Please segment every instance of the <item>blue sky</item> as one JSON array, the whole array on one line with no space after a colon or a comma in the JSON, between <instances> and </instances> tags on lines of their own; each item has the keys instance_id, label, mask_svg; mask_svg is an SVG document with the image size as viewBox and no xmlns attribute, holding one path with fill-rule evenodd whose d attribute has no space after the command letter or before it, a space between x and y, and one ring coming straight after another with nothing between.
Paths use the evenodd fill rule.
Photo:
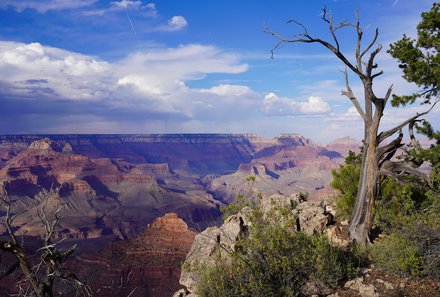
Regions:
<instances>
[{"instance_id":1,"label":"blue sky","mask_svg":"<svg viewBox=\"0 0 440 297\"><path fill-rule=\"evenodd\" d=\"M413 36L422 11L428 11L434 1L391 0L373 1L300 1L286 0L272 1L228 0L218 1L188 0L145 1L135 0L103 1L89 0L0 0L0 133L254 133L270 137L283 133L300 133L320 144L345 135L361 138L362 126L348 99L340 95L344 87L341 63L322 47L308 44L289 44L276 51L274 59L270 59L270 51L277 40L263 32L266 27L290 37L301 32L301 27L285 23L292 18L305 24L312 35L330 40L327 27L320 17L324 5L333 12L335 21L354 20L354 12L358 10L366 40L370 39L376 27L381 31L378 41L384 48L376 61L386 73L375 82L375 90L379 96L393 83L395 93L404 94L417 89L404 81L396 62L385 52L389 44L405 34ZM383 121L383 128L395 125L410 115L424 109L417 106L404 109L388 108ZM354 48L355 36L350 28L338 31L342 50L351 58ZM352 87L360 99L362 95L359 81L350 76ZM439 112L436 108L429 117L437 124Z\"/></svg>"}]
</instances>

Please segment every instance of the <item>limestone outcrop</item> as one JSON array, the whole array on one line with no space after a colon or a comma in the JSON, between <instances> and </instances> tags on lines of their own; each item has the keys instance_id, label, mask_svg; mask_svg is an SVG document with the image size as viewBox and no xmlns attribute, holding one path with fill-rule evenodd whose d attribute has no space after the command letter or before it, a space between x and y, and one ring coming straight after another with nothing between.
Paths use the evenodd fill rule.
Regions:
<instances>
[{"instance_id":1,"label":"limestone outcrop","mask_svg":"<svg viewBox=\"0 0 440 297\"><path fill-rule=\"evenodd\" d=\"M186 288L175 293L175 296L181 297L188 296L197 297L195 292L200 276L197 268L203 265L212 265L219 262L227 262L230 258L231 254L234 250L237 239L243 236L247 236L249 228L252 228L252 223L249 221L251 208L245 206L238 214L228 217L220 227L211 227L196 236L184 263L179 283ZM292 213L297 216L297 230L310 235L323 233L332 221L332 215L326 211L326 206L321 203L307 202L304 194L298 193L287 197L282 195L274 195L261 199L261 205L264 215L270 215L275 212L280 208L288 208L292 209ZM283 224L278 221L273 224Z\"/></svg>"},{"instance_id":2,"label":"limestone outcrop","mask_svg":"<svg viewBox=\"0 0 440 297\"><path fill-rule=\"evenodd\" d=\"M195 237L194 241L182 267L183 269L180 278L180 284L186 287L188 291L193 292L199 280L199 275L197 268L201 265L210 265L214 264L218 261L227 261L230 259L230 255L234 250L236 241L240 236L244 236L249 226L248 216L247 213L250 210L246 208L239 213L231 216L227 218L221 227L209 227Z\"/></svg>"}]
</instances>

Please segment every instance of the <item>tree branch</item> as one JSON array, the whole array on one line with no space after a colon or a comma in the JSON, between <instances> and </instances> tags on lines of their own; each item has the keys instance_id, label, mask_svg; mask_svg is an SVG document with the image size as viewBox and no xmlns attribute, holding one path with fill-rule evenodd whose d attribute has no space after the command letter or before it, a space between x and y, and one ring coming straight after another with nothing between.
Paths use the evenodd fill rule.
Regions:
<instances>
[{"instance_id":1,"label":"tree branch","mask_svg":"<svg viewBox=\"0 0 440 297\"><path fill-rule=\"evenodd\" d=\"M371 80L378 76L382 74L384 72L380 71L381 72L374 74L372 77L371 74L372 70L378 66L375 64L374 63L375 56L381 51L382 47L382 46L380 43L377 48L372 52L371 51L370 57L367 63L366 74L366 76L371 78Z\"/></svg>"},{"instance_id":2,"label":"tree branch","mask_svg":"<svg viewBox=\"0 0 440 297\"><path fill-rule=\"evenodd\" d=\"M360 27L360 21L357 9L355 13L356 19L356 26L355 26L357 34L356 49L355 54L357 62L357 67L360 72L362 72L362 61L360 52L361 48L361 42L363 33Z\"/></svg>"},{"instance_id":3,"label":"tree branch","mask_svg":"<svg viewBox=\"0 0 440 297\"><path fill-rule=\"evenodd\" d=\"M403 136L402 130L400 130L399 136L394 140L388 144L384 146L378 148L377 152L378 158L378 160L381 160L379 164L379 168L381 168L382 164L386 161L391 160L398 148L402 147L404 144L401 143Z\"/></svg>"},{"instance_id":4,"label":"tree branch","mask_svg":"<svg viewBox=\"0 0 440 297\"><path fill-rule=\"evenodd\" d=\"M378 37L379 33L378 27L377 29L376 27L375 34L375 35L372 41L367 47L364 51L363 50L360 56L362 58L371 48L375 43Z\"/></svg>"},{"instance_id":5,"label":"tree branch","mask_svg":"<svg viewBox=\"0 0 440 297\"><path fill-rule=\"evenodd\" d=\"M406 175L411 175L416 177L428 183L428 184L432 184L428 174L422 172L402 162L393 162L388 160L383 163L381 170L380 168L380 173L383 175L389 176L394 178L397 180L401 180L402 177Z\"/></svg>"},{"instance_id":6,"label":"tree branch","mask_svg":"<svg viewBox=\"0 0 440 297\"><path fill-rule=\"evenodd\" d=\"M323 14L322 19L329 24L329 30L335 42L337 50L339 51L340 47L338 40L335 34L335 31L333 27L333 18L331 10L330 13L329 19L326 18L326 7L324 6L323 10Z\"/></svg>"},{"instance_id":7,"label":"tree branch","mask_svg":"<svg viewBox=\"0 0 440 297\"><path fill-rule=\"evenodd\" d=\"M277 44L272 50L272 54L276 48L279 48L280 44L285 43L295 43L299 42L306 43L319 43L328 49L332 52L348 67L362 79L366 78L364 74L355 67L336 47L329 43L321 39L317 39L312 37L308 32L306 27L302 24L294 20L289 20L288 23L294 23L302 27L305 32L299 35L305 38L296 38L292 39L286 38L276 33L269 28L265 28L264 32L273 36L281 40Z\"/></svg>"},{"instance_id":8,"label":"tree branch","mask_svg":"<svg viewBox=\"0 0 440 297\"><path fill-rule=\"evenodd\" d=\"M361 117L365 122L366 118L365 113L360 105L359 101L358 101L354 95L352 90L350 86L349 87L349 82L347 68L345 68L344 72L343 70L345 80L346 88L346 90L341 92L342 94L343 95L349 98Z\"/></svg>"},{"instance_id":9,"label":"tree branch","mask_svg":"<svg viewBox=\"0 0 440 297\"><path fill-rule=\"evenodd\" d=\"M424 112L420 113L417 113L417 114L398 125L393 128L386 131L381 132L378 136L378 143L382 142L385 139L392 135L396 132L401 129L405 126L412 122L421 116L428 114L435 106L439 101L435 101L430 108Z\"/></svg>"}]
</instances>

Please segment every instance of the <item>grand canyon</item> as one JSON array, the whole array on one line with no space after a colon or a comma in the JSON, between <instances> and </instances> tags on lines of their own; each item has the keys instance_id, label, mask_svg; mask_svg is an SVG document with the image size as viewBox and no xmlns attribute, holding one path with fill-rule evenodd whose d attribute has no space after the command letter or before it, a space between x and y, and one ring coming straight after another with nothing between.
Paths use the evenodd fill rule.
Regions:
<instances>
[{"instance_id":1,"label":"grand canyon","mask_svg":"<svg viewBox=\"0 0 440 297\"><path fill-rule=\"evenodd\" d=\"M359 142L350 138L341 138L327 145L319 145L298 134L283 134L271 139L248 134L166 134L158 135L0 135L0 182L3 193L14 203L16 212L21 213L14 221L15 234L24 238L37 238L44 233L44 228L33 208L50 191L54 192L47 203L49 211L63 206L62 215L55 237L63 240L61 245L77 243L78 249L67 264L89 283L97 296L109 296L110 292L116 296L169 296L179 288L180 266L190 248L194 236L208 226L221 224L220 206L227 204L239 193L248 196L257 193L267 196L274 194L288 195L298 192L308 193L311 199L329 191L332 169L338 168L349 150L359 150ZM14 286L4 280L0 285L2 292L14 293ZM7 231L3 220L1 227L4 235ZM254 176L256 181L249 183L248 176Z\"/></svg>"}]
</instances>

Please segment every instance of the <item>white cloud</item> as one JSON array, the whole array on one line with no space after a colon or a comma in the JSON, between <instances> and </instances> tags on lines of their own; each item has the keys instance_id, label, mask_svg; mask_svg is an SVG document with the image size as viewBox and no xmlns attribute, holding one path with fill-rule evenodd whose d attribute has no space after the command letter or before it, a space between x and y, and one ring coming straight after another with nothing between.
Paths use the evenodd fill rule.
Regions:
<instances>
[{"instance_id":1,"label":"white cloud","mask_svg":"<svg viewBox=\"0 0 440 297\"><path fill-rule=\"evenodd\" d=\"M144 9L147 10L147 15L151 17L155 17L157 15L157 11L154 3L149 3L144 6L142 2L137 0L136 1L130 0L123 0L121 1L113 1L109 3L109 7L102 9L91 9L83 12L82 15L87 16L102 16L110 12L118 12L122 10L131 10L140 11Z\"/></svg>"},{"instance_id":2,"label":"white cloud","mask_svg":"<svg viewBox=\"0 0 440 297\"><path fill-rule=\"evenodd\" d=\"M188 45L175 48L157 49L137 53L115 63L109 63L92 57L42 45L38 43L25 44L21 43L0 41L0 92L7 93L13 97L34 98L36 93L41 100L76 102L91 100L114 109L129 110L135 113L143 111L149 114L168 113L171 117L190 118L207 117L207 110L211 111L210 118L237 117L248 108L255 108L255 93L246 86L234 85L220 85L207 88L189 88L185 82L202 79L209 73L240 73L247 70L247 65L240 62L237 56L212 46Z\"/></svg>"},{"instance_id":3,"label":"white cloud","mask_svg":"<svg viewBox=\"0 0 440 297\"><path fill-rule=\"evenodd\" d=\"M0 9L6 9L10 7L14 9L18 12L22 12L26 9L31 9L35 10L40 13L44 13L50 10L58 10L75 9L85 7L94 4L98 0L18 0L2 0L0 3Z\"/></svg>"},{"instance_id":4,"label":"white cloud","mask_svg":"<svg viewBox=\"0 0 440 297\"><path fill-rule=\"evenodd\" d=\"M183 29L188 26L188 23L186 19L182 16L174 16L170 19L169 19L167 24L158 26L155 30L157 31L172 32L178 31Z\"/></svg>"},{"instance_id":5,"label":"white cloud","mask_svg":"<svg viewBox=\"0 0 440 297\"><path fill-rule=\"evenodd\" d=\"M328 103L324 101L321 97L310 96L307 101L299 102L292 99L277 96L275 93L268 93L264 98L262 110L266 115L283 116L308 115L313 115L324 114L329 113L331 109Z\"/></svg>"},{"instance_id":6,"label":"white cloud","mask_svg":"<svg viewBox=\"0 0 440 297\"><path fill-rule=\"evenodd\" d=\"M156 17L158 15L158 11L156 7L155 3L149 3L145 5L146 10L147 8L148 14L151 17Z\"/></svg>"},{"instance_id":7,"label":"white cloud","mask_svg":"<svg viewBox=\"0 0 440 297\"><path fill-rule=\"evenodd\" d=\"M314 96L310 96L307 102L300 102L298 103L299 107L299 110L304 114L320 114L327 113L330 111L330 107L328 103L324 101L321 97Z\"/></svg>"},{"instance_id":8,"label":"white cloud","mask_svg":"<svg viewBox=\"0 0 440 297\"><path fill-rule=\"evenodd\" d=\"M123 1L118 1L110 2L110 6L112 6L119 9L140 9L142 6L142 2L137 0L136 1L130 0L121 0Z\"/></svg>"},{"instance_id":9,"label":"white cloud","mask_svg":"<svg viewBox=\"0 0 440 297\"><path fill-rule=\"evenodd\" d=\"M240 96L253 93L252 92L252 91L249 87L245 86L237 85L224 84L220 84L220 85L213 87L209 89L204 89L200 91L203 92L220 95L225 96Z\"/></svg>"},{"instance_id":10,"label":"white cloud","mask_svg":"<svg viewBox=\"0 0 440 297\"><path fill-rule=\"evenodd\" d=\"M359 114L354 106L351 106L345 113L339 114L332 114L332 118L331 119L332 121L345 122L349 121L352 122L361 122L361 118Z\"/></svg>"},{"instance_id":11,"label":"white cloud","mask_svg":"<svg viewBox=\"0 0 440 297\"><path fill-rule=\"evenodd\" d=\"M94 98L98 94L106 94L108 86L106 79L112 76L112 71L109 64L91 57L55 48L43 46L39 43L34 43L26 44L14 42L6 42L2 41L0 44L0 72L2 76L1 81L12 86L16 93L23 95L30 94L36 90L29 85L24 85L20 82L36 81L40 83L44 81L44 90L53 96L60 96L64 98L81 99L87 99Z\"/></svg>"},{"instance_id":12,"label":"white cloud","mask_svg":"<svg viewBox=\"0 0 440 297\"><path fill-rule=\"evenodd\" d=\"M187 23L186 19L182 16L173 16L168 22L169 26L172 28L176 30L179 30L187 26L188 23Z\"/></svg>"}]
</instances>

